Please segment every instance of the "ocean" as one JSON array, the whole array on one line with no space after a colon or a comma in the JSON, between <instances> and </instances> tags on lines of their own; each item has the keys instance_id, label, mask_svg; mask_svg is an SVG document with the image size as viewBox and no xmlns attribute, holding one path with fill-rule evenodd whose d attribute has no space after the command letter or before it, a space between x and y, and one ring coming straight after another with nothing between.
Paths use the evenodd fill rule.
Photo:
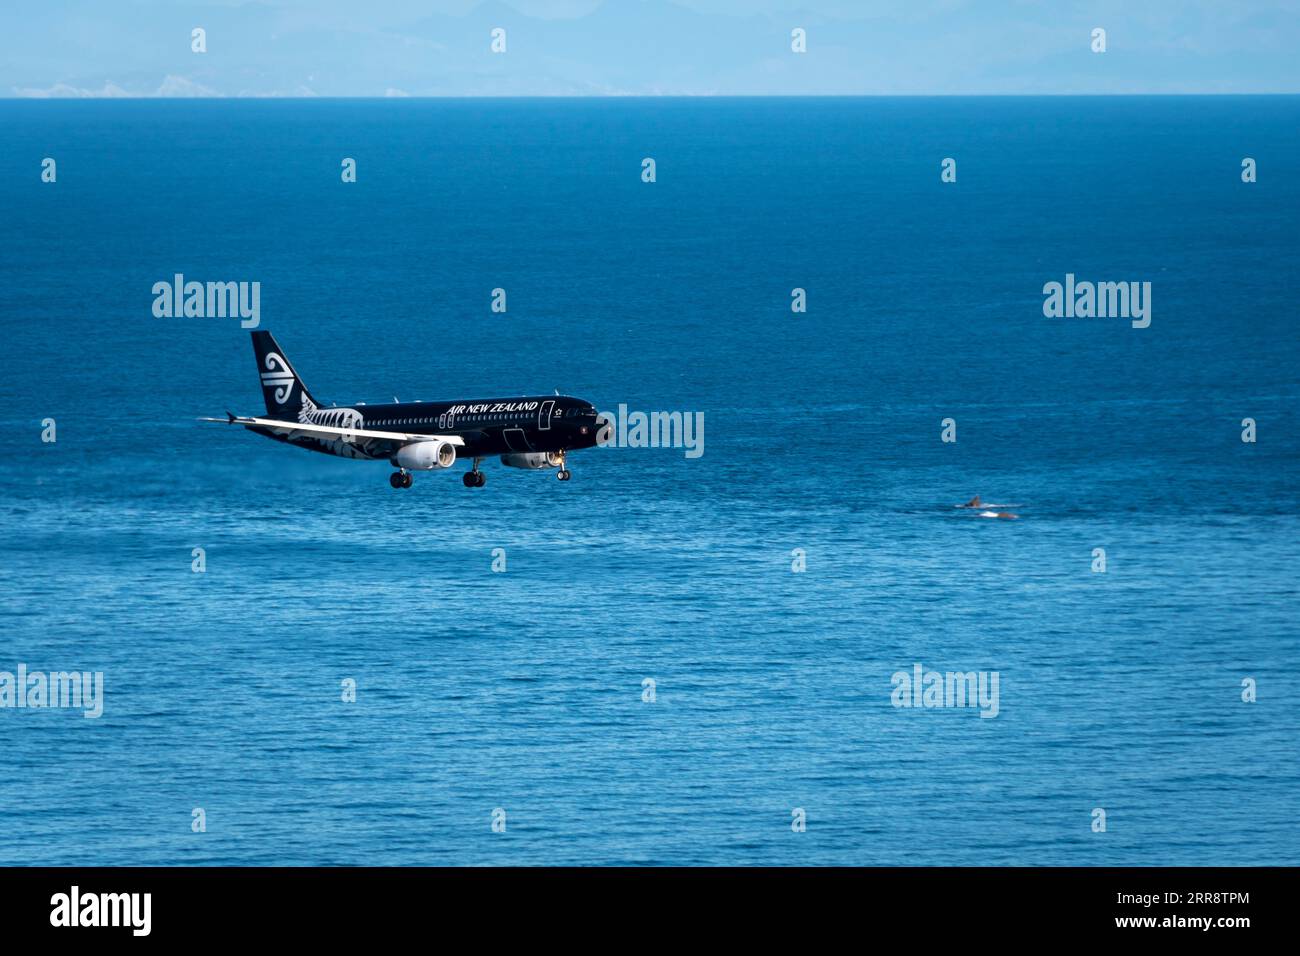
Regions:
<instances>
[{"instance_id":1,"label":"ocean","mask_svg":"<svg viewBox=\"0 0 1300 956\"><path fill-rule=\"evenodd\" d=\"M1300 358L1294 280L1300 265L1300 97L1116 97L463 100L0 101L0 316L6 338L0 465L0 670L103 672L102 717L73 708L0 707L0 864L832 864L1227 865L1300 863L1300 490ZM154 283L189 280L260 282L260 328L271 330L317 398L340 403L570 393L605 409L703 414L703 455L680 448L602 447L571 455L572 482L487 462L487 487L467 490L457 473L419 473L409 491L389 488L386 465L317 456L197 417L263 412L248 334L238 318L154 316ZM1044 315L1044 285L1065 280L1149 283L1150 321ZM897 680L924 671L997 674L997 707L901 707ZM979 495L1015 520L953 506Z\"/></svg>"}]
</instances>

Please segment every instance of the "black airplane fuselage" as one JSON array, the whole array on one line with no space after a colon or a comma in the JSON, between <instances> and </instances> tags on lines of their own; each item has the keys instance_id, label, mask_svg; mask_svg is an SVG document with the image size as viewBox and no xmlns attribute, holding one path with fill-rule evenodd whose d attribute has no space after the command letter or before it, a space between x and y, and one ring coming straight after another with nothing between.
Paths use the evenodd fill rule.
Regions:
<instances>
[{"instance_id":1,"label":"black airplane fuselage","mask_svg":"<svg viewBox=\"0 0 1300 956\"><path fill-rule=\"evenodd\" d=\"M458 458L485 458L503 455L572 451L596 446L597 410L590 403L571 396L553 395L516 398L498 398L443 402L417 402L315 407L308 402L294 415L275 415L283 420L387 432L459 436L465 444L456 448ZM285 435L254 427L250 430L320 453L385 460L392 456L385 453L357 455L358 448L310 435L293 433Z\"/></svg>"},{"instance_id":2,"label":"black airplane fuselage","mask_svg":"<svg viewBox=\"0 0 1300 956\"><path fill-rule=\"evenodd\" d=\"M498 455L504 465L524 469L558 469L557 478L567 482L571 474L566 467L566 453L596 446L599 431L595 406L572 396L559 395L382 404L325 405L313 397L269 331L253 330L252 343L267 412L264 417L228 415L226 422L297 447L345 458L389 462L398 470L389 477L393 487L410 487L412 471L445 469L466 458L473 464L464 478L467 487L481 487L485 480L478 463Z\"/></svg>"}]
</instances>

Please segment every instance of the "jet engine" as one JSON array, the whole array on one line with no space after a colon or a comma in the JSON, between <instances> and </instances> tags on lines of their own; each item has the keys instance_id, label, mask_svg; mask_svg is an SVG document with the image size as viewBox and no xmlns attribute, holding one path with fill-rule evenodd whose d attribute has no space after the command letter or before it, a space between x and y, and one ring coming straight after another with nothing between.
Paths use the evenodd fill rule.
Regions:
<instances>
[{"instance_id":1,"label":"jet engine","mask_svg":"<svg viewBox=\"0 0 1300 956\"><path fill-rule=\"evenodd\" d=\"M411 470L430 470L450 467L456 462L456 447L449 442L438 440L427 440L414 442L401 447L392 458L392 462L399 467Z\"/></svg>"},{"instance_id":2,"label":"jet engine","mask_svg":"<svg viewBox=\"0 0 1300 956\"><path fill-rule=\"evenodd\" d=\"M564 463L564 456L559 452L539 452L535 453L519 453L502 455L500 459L503 465L510 467L525 469L537 469L561 467Z\"/></svg>"}]
</instances>

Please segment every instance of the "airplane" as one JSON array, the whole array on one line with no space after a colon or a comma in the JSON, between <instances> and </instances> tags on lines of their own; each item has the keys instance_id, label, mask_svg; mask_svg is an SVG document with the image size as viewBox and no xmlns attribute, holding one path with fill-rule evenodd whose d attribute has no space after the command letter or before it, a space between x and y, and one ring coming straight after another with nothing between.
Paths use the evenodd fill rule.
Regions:
<instances>
[{"instance_id":1,"label":"airplane","mask_svg":"<svg viewBox=\"0 0 1300 956\"><path fill-rule=\"evenodd\" d=\"M226 418L203 418L199 421L240 425L252 432L308 450L354 459L388 461L397 469L389 475L393 489L412 487L412 471L450 469L458 459L472 459L471 469L462 476L465 487L482 487L487 479L479 467L484 458L498 455L504 466L526 469L558 468L557 479L567 482L572 477L566 462L568 452L596 446L599 428L596 407L583 400L563 395L498 399L477 399L449 402L411 402L375 405L323 406L314 399L272 335L263 329L251 332L268 417L237 416L228 411Z\"/></svg>"}]
</instances>

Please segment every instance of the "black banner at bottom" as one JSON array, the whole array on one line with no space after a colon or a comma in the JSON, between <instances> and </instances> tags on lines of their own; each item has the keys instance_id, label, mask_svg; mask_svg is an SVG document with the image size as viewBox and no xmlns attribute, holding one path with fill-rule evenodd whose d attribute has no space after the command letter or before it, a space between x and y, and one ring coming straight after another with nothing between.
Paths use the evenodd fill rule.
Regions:
<instances>
[{"instance_id":1,"label":"black banner at bottom","mask_svg":"<svg viewBox=\"0 0 1300 956\"><path fill-rule=\"evenodd\" d=\"M39 935L49 941L74 934L79 944L112 938L212 943L258 940L366 942L460 929L485 934L482 941L599 938L613 944L610 932L654 936L683 921L737 938L847 931L859 937L885 933L940 940L972 931L984 939L1035 938L1045 931L1065 935L1184 939L1192 934L1229 945L1256 930L1282 930L1281 907L1289 897L1295 870L1284 868L831 868L824 869L422 868L13 868L0 870L0 921L7 941Z\"/></svg>"}]
</instances>

